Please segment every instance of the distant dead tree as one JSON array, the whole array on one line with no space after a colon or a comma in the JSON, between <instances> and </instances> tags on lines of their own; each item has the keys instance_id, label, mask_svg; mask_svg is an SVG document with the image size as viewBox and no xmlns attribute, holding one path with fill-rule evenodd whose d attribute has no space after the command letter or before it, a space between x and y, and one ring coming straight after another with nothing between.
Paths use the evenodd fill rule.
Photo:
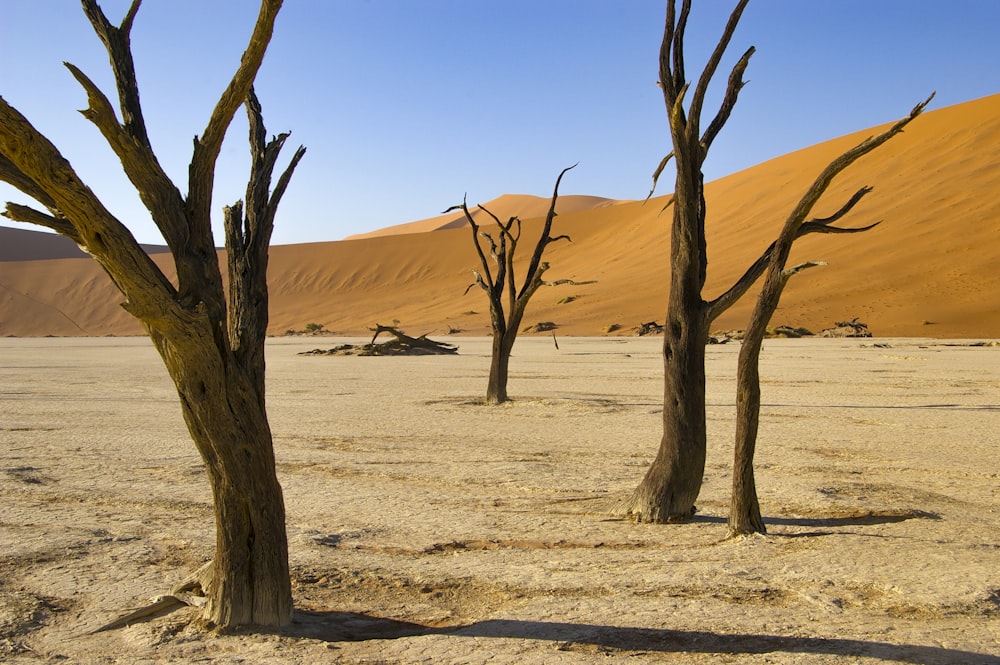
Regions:
<instances>
[{"instance_id":1,"label":"distant dead tree","mask_svg":"<svg viewBox=\"0 0 1000 665\"><path fill-rule=\"evenodd\" d=\"M515 273L515 254L521 234L521 220L514 215L505 223L482 205L476 206L495 221L497 238L482 229L470 212L466 201L445 211L462 209L470 226L474 245L481 264L481 270L473 270L476 281L467 287L466 293L476 284L486 292L490 305L491 324L493 333L491 366L488 382L486 402L494 405L509 401L507 390L509 360L528 301L541 286L590 283L563 279L551 282L543 280L543 275L549 268L549 264L541 260L548 245L559 240L571 240L567 235L551 236L551 227L555 217L559 186L563 176L576 165L564 169L558 176L544 223L522 281L519 286ZM489 254L495 266L495 273L486 254L483 239L488 244Z\"/></svg>"},{"instance_id":2,"label":"distant dead tree","mask_svg":"<svg viewBox=\"0 0 1000 665\"><path fill-rule=\"evenodd\" d=\"M48 212L8 202L5 217L46 227L70 238L98 261L125 297L122 306L142 323L175 384L188 430L204 462L214 497L216 545L212 561L183 586L185 591L202 597L204 619L220 627L244 625L281 626L291 622L292 604L282 491L276 476L272 439L265 409L264 342L268 314L266 274L268 251L276 208L305 149L299 148L271 191L272 174L287 133L265 141L266 133L252 86L270 40L281 0L262 0L256 23L239 67L219 99L201 137L195 137L186 196L170 181L153 152L141 109L129 36L141 0L134 0L120 26L112 26L95 0L83 0L83 9L108 52L118 92L120 122L110 99L82 72L71 64L65 65L88 94L89 107L81 113L101 131L169 246L177 272L174 285L141 248L127 227L113 215L79 177L57 148L16 110L0 98L0 177L42 205ZM240 106L245 106L250 121L251 173L245 199L224 210L229 281L228 303L211 228L211 205L216 163L226 131Z\"/></svg>"},{"instance_id":3,"label":"distant dead tree","mask_svg":"<svg viewBox=\"0 0 1000 665\"><path fill-rule=\"evenodd\" d=\"M830 217L805 221L813 208L834 178L858 159L888 141L919 115L933 98L933 93L928 99L912 109L910 114L879 135L868 138L830 163L816 179L787 219L777 239L771 247L764 283L744 335L738 359L737 380L737 413L732 495L728 522L730 536L767 532L759 508L753 469L753 462L759 423L760 402L759 357L768 324L779 303L782 292L789 278L805 269L823 264L817 261L809 261L790 268L785 267L794 241L808 225L828 226L847 214L872 188L860 188L849 201ZM877 223L843 231L858 232L873 228Z\"/></svg>"},{"instance_id":4,"label":"distant dead tree","mask_svg":"<svg viewBox=\"0 0 1000 665\"><path fill-rule=\"evenodd\" d=\"M685 32L692 2L684 0L678 14L675 0L668 0L664 33L659 56L659 81L667 112L673 149L661 162L653 176L653 186L672 157L676 167L675 190L671 200L672 214L670 258L671 273L663 347L664 370L663 433L656 457L636 490L612 512L644 522L678 522L687 520L695 513L695 501L701 489L706 457L705 388L705 347L712 321L734 304L766 272L778 245L772 244L729 289L710 301L703 296L708 264L705 228L706 213L703 166L712 144L730 117L744 84L743 75L755 50L752 46L733 65L719 108L707 127L702 131L701 118L707 92L749 0L740 0L730 15L723 33L694 86L686 79L684 48ZM846 229L832 226L833 218L798 224L793 230L791 240L810 233L852 233L865 229ZM829 183L827 179L813 194L817 200Z\"/></svg>"}]
</instances>

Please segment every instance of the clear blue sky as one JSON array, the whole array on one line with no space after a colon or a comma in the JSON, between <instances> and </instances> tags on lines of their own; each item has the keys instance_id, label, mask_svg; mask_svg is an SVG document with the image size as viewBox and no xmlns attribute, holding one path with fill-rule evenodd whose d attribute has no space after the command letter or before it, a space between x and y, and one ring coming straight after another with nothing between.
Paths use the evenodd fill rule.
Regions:
<instances>
[{"instance_id":1,"label":"clear blue sky","mask_svg":"<svg viewBox=\"0 0 1000 665\"><path fill-rule=\"evenodd\" d=\"M291 130L286 158L300 142L309 148L279 211L275 244L321 241L433 216L468 195L470 203L485 202L506 192L548 196L560 168L581 163L564 181L562 192L632 200L647 194L653 169L670 147L662 99L655 83L665 4L664 0L287 0L257 84L269 133ZM756 46L739 104L709 157L705 174L711 180L798 148L895 119L936 89L933 109L1000 92L1000 1L982 0L751 0L729 52L729 66L750 44ZM96 129L75 111L86 106L83 92L61 64L64 59L84 69L109 95L114 92L104 51L75 0L0 0L0 94L54 141L86 181L143 243L161 239ZM145 114L159 158L184 191L192 137L201 132L217 97L237 65L258 8L252 0L145 0L131 33ZM716 40L735 0L696 0L688 36L688 75L696 75ZM216 186L216 209L243 196L247 169L245 123L241 114L227 137ZM117 24L127 9L127 0L103 0L105 13ZM28 201L0 184L0 200ZM658 193L669 193L673 178L665 174Z\"/></svg>"}]
</instances>

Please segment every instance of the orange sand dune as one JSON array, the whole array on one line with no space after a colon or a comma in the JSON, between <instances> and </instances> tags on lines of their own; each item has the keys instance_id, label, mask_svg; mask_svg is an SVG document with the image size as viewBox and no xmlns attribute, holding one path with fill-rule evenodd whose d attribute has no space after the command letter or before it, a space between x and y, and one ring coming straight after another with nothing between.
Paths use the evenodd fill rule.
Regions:
<instances>
[{"instance_id":1,"label":"orange sand dune","mask_svg":"<svg viewBox=\"0 0 1000 665\"><path fill-rule=\"evenodd\" d=\"M505 223L513 215L523 219L543 217L548 213L551 199L529 195L521 195L507 194L481 205ZM370 232L348 236L346 240L377 237L388 235L418 233L468 226L463 211L454 211L450 213L423 220L396 225ZM559 197L557 211L559 215L618 204L618 201L601 197L581 195L566 195ZM474 220L480 225L493 223L492 219L471 200L468 204Z\"/></svg>"},{"instance_id":2,"label":"orange sand dune","mask_svg":"<svg viewBox=\"0 0 1000 665\"><path fill-rule=\"evenodd\" d=\"M818 329L858 316L877 336L1000 337L1000 144L1000 94L924 114L883 148L864 158L834 182L815 214L831 214L862 184L876 187L843 223L858 226L882 220L879 226L861 236L809 236L799 241L791 261L818 259L829 263L794 277L772 322ZM270 268L272 334L316 323L343 334L364 334L371 325L396 321L409 333L447 333L450 327L472 335L489 333L485 296L476 288L463 295L477 263L467 227L419 232L448 226L453 217L388 228L388 234L333 242L273 247ZM668 198L593 206L593 196L575 212L562 205L553 231L573 238L551 246L549 279L599 280L596 284L542 289L529 308L525 323L555 321L559 335L599 335L615 323L624 335L641 322L663 320L667 294L669 212L660 213ZM710 183L707 187L709 268L707 296L712 297L734 281L768 245L805 189L831 159L877 130L871 129L798 151ZM138 334L142 330L114 305L121 299L91 259L0 262L0 335L79 335ZM749 296L715 323L715 329L744 327L753 301ZM501 197L493 202L498 216L533 217L526 208L505 208L529 197ZM539 231L539 219L525 221L523 245ZM545 200L532 197L539 206L544 215Z\"/></svg>"}]
</instances>

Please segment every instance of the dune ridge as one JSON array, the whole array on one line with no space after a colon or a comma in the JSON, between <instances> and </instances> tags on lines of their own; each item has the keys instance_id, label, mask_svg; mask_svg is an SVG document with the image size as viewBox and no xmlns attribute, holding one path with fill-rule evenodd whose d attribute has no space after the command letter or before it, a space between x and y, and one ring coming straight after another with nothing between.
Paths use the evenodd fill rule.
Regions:
<instances>
[{"instance_id":1,"label":"dune ridge","mask_svg":"<svg viewBox=\"0 0 1000 665\"><path fill-rule=\"evenodd\" d=\"M478 225L491 224L493 220L479 208L479 204L505 222L512 216L527 219L546 216L550 205L550 198L521 194L506 194L485 203L468 202L471 215ZM352 240L400 234L419 233L464 227L468 224L462 211L454 211L427 219L391 226L369 232L347 236L344 240ZM560 215L613 205L621 201L597 196L579 195L564 195L559 197L557 211Z\"/></svg>"},{"instance_id":2,"label":"dune ridge","mask_svg":"<svg viewBox=\"0 0 1000 665\"><path fill-rule=\"evenodd\" d=\"M825 260L829 265L794 278L772 322L817 330L857 316L878 336L977 338L1000 336L1000 201L992 194L1000 188L1000 94L925 113L886 146L859 161L833 184L815 211L820 216L833 212L861 185L875 188L842 224L852 227L882 221L874 230L855 236L809 236L799 242L790 260ZM409 333L489 333L488 308L478 288L465 293L477 263L468 229L456 216L440 216L340 241L272 247L269 275L271 293L270 332L277 335L315 322L344 335L366 334L368 326L395 321ZM528 310L524 324L552 321L559 335L600 335L616 324L623 335L642 322L663 320L668 287L669 211L660 215L669 197L657 197L647 202L561 196L554 233L571 235L573 243L555 243L547 254L550 279L598 280L595 284L541 290ZM805 189L831 159L879 129L871 128L782 156L707 184L709 270L706 297L713 297L731 284L768 245ZM116 305L122 299L98 266L90 258L0 262L0 335L141 335L141 328ZM514 213L525 219L522 243L537 235L547 203L545 198L507 195L486 204L502 218ZM752 292L716 322L714 329L744 328L754 297ZM0 229L0 239L6 245L9 229ZM168 255L157 255L156 261L169 263Z\"/></svg>"}]
</instances>

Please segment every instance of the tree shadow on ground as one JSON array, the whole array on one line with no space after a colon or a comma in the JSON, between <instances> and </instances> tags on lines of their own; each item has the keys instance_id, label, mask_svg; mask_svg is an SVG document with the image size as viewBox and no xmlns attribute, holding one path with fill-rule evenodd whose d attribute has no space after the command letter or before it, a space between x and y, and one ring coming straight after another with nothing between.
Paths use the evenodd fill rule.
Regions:
<instances>
[{"instance_id":1,"label":"tree shadow on ground","mask_svg":"<svg viewBox=\"0 0 1000 665\"><path fill-rule=\"evenodd\" d=\"M788 636L765 634L720 633L709 631L656 629L556 622L491 619L463 626L439 627L349 612L313 612L297 611L294 623L283 634L332 642L398 639L423 635L449 635L456 638L522 639L556 642L561 651L587 651L595 648L607 652L639 652L750 655L774 653L790 653L875 658L888 661L924 665L947 663L964 663L968 665L1000 664L1000 658L989 654L926 645L897 644L859 639Z\"/></svg>"},{"instance_id":2,"label":"tree shadow on ground","mask_svg":"<svg viewBox=\"0 0 1000 665\"><path fill-rule=\"evenodd\" d=\"M941 520L941 516L936 513L913 509L845 509L835 512L826 512L812 516L798 517L764 517L765 525L772 525L819 528L835 528L896 523L912 519ZM690 521L708 523L728 523L727 517L695 514Z\"/></svg>"},{"instance_id":3,"label":"tree shadow on ground","mask_svg":"<svg viewBox=\"0 0 1000 665\"><path fill-rule=\"evenodd\" d=\"M349 642L382 639L396 639L436 633L442 629L417 623L353 612L319 611L309 611L295 609L292 624L279 632L293 637L310 638L330 642Z\"/></svg>"}]
</instances>

